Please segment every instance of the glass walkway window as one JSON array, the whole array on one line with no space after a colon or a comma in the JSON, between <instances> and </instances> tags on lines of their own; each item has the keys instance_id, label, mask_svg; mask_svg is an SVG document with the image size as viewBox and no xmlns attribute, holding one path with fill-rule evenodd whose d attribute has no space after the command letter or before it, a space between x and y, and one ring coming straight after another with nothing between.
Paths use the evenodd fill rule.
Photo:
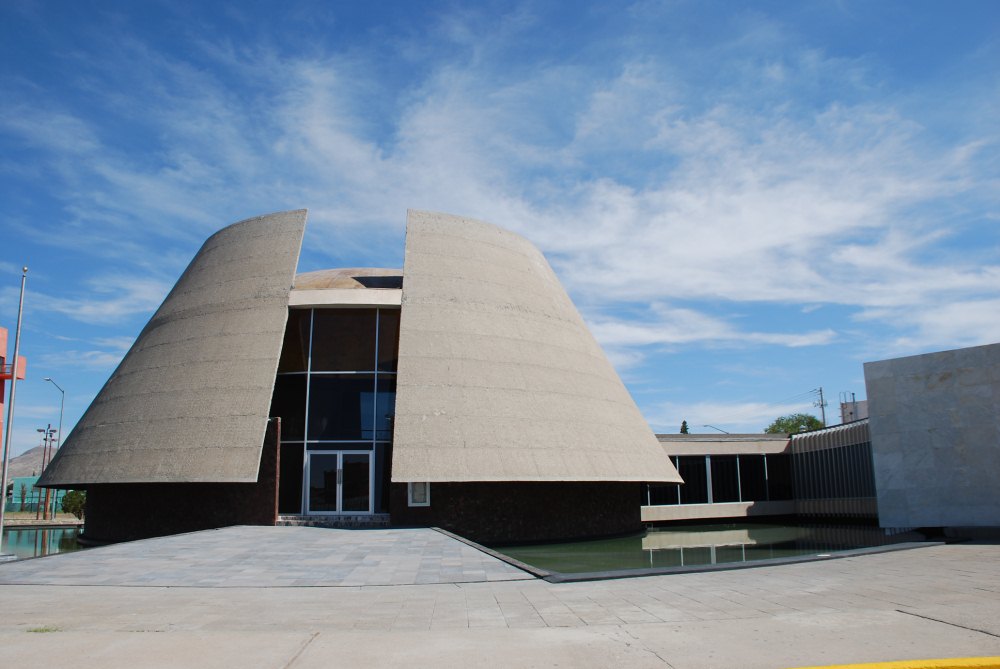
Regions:
<instances>
[{"instance_id":1,"label":"glass walkway window","mask_svg":"<svg viewBox=\"0 0 1000 669\"><path fill-rule=\"evenodd\" d=\"M675 505L788 500L792 499L792 484L790 455L783 454L697 455L672 456L671 460L685 481L685 485L667 484L648 484L646 492L646 505Z\"/></svg>"}]
</instances>

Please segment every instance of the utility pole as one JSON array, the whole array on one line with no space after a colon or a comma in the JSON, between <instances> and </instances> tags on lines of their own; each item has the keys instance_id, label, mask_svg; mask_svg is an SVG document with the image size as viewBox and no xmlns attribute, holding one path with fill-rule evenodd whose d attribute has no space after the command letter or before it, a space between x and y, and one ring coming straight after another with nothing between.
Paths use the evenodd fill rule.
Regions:
<instances>
[{"instance_id":1,"label":"utility pole","mask_svg":"<svg viewBox=\"0 0 1000 669\"><path fill-rule=\"evenodd\" d=\"M827 402L825 402L822 387L817 388L812 392L817 392L819 397L818 401L813 403L813 406L818 406L821 410L821 421L824 428L827 425L825 417L825 407L827 406Z\"/></svg>"}]
</instances>

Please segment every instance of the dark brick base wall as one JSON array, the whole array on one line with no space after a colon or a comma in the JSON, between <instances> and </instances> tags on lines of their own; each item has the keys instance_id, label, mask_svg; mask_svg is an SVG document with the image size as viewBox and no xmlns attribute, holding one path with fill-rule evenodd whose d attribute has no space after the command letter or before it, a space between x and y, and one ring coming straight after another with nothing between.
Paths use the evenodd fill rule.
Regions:
<instances>
[{"instance_id":1,"label":"dark brick base wall","mask_svg":"<svg viewBox=\"0 0 1000 669\"><path fill-rule=\"evenodd\" d=\"M393 525L437 526L481 543L492 544L570 539L627 533L642 530L640 515L641 487L639 483L589 483L515 482L493 483L474 482L470 483L431 483L431 507L408 507L407 502L407 484L391 484L391 518Z\"/></svg>"},{"instance_id":2,"label":"dark brick base wall","mask_svg":"<svg viewBox=\"0 0 1000 669\"><path fill-rule=\"evenodd\" d=\"M274 438L270 429L264 447L257 483L207 483L105 484L88 486L83 539L98 542L117 542L234 525L274 525L276 509L276 480L277 458Z\"/></svg>"}]
</instances>

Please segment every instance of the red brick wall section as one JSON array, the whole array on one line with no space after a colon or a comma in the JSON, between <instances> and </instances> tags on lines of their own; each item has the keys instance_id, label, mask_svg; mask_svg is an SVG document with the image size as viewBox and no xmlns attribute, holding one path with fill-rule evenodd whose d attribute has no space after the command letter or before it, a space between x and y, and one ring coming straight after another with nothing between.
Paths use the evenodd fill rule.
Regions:
<instances>
[{"instance_id":1,"label":"red brick wall section","mask_svg":"<svg viewBox=\"0 0 1000 669\"><path fill-rule=\"evenodd\" d=\"M597 482L591 483L475 482L471 483L431 483L431 507L407 507L407 484L391 484L391 519L394 526L437 526L478 542L486 544L496 544L606 536L640 531L641 485L637 483Z\"/></svg>"}]
</instances>

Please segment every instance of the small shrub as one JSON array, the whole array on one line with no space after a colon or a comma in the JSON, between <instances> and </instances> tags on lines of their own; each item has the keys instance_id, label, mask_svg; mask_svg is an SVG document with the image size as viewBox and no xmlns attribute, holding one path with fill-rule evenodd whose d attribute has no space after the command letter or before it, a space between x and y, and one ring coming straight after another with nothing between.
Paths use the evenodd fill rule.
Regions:
<instances>
[{"instance_id":1,"label":"small shrub","mask_svg":"<svg viewBox=\"0 0 1000 669\"><path fill-rule=\"evenodd\" d=\"M85 491L71 490L66 493L62 499L61 507L64 512L71 513L77 518L83 520L85 511L86 495Z\"/></svg>"}]
</instances>

